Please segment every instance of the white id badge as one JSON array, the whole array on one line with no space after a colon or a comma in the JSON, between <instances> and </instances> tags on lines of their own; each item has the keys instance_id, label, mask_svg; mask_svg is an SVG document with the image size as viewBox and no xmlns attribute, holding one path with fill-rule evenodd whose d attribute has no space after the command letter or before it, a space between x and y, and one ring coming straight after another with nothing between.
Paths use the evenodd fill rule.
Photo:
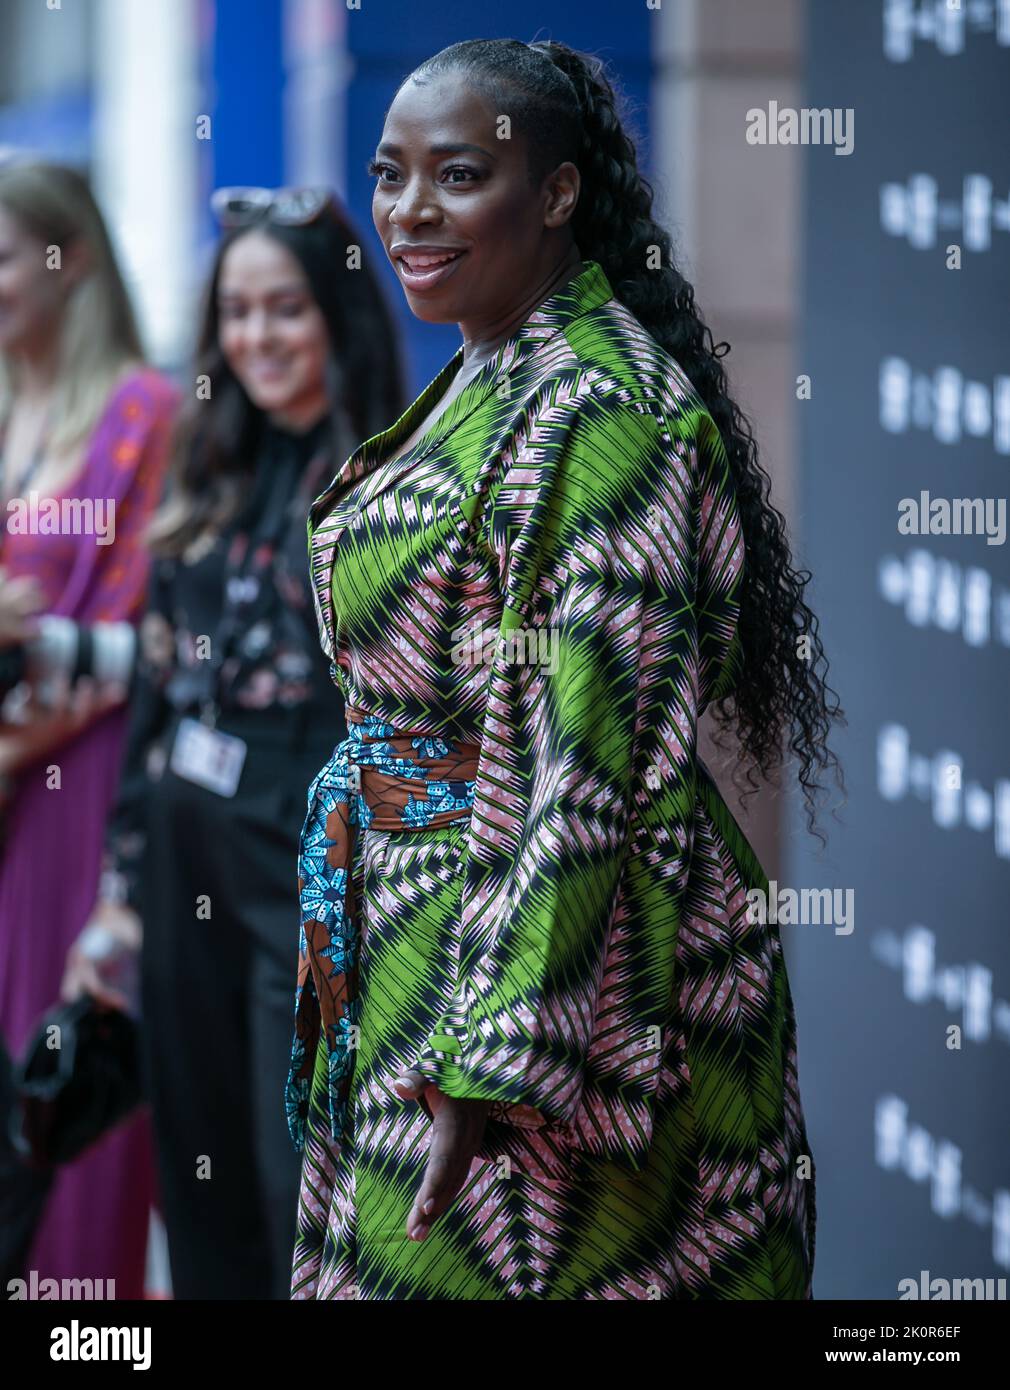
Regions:
<instances>
[{"instance_id":1,"label":"white id badge","mask_svg":"<svg viewBox=\"0 0 1010 1390\"><path fill-rule=\"evenodd\" d=\"M233 797L238 787L247 749L245 741L239 738L208 727L196 719L185 717L180 720L168 765L176 775L224 797Z\"/></svg>"}]
</instances>

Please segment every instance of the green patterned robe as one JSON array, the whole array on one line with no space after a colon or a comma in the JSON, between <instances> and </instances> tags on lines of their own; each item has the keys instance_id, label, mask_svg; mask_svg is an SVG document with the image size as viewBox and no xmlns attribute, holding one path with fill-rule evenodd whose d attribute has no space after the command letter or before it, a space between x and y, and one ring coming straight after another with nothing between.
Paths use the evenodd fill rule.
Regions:
<instances>
[{"instance_id":1,"label":"green patterned robe","mask_svg":"<svg viewBox=\"0 0 1010 1390\"><path fill-rule=\"evenodd\" d=\"M291 1296L301 1298L428 1299L801 1299L811 1297L815 1184L798 1089L794 1014L777 926L750 921L746 891L769 886L761 867L697 755L697 720L708 703L733 689L740 658L736 628L745 549L726 454L710 415L681 370L615 297L600 264L587 260L582 271L538 307L403 458L385 462L444 394L462 361L462 348L391 428L361 444L313 506L309 519L310 556L321 639L343 697L390 728L481 748L470 816L440 829L360 830L351 866L360 954L357 1042L343 1131L335 1141L328 1122L326 1048L319 1046L312 1084L304 1082L304 1156ZM415 1066L449 1095L493 1101L484 1143L454 1204L420 1244L405 1237L405 1221L424 1172L431 1119L419 1104L398 1098L392 1081Z\"/></svg>"}]
</instances>

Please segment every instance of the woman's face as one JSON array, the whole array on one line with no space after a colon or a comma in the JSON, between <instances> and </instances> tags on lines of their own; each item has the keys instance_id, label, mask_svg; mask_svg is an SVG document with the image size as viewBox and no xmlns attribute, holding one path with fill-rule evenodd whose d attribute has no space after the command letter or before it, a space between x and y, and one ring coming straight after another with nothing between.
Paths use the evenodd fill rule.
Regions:
<instances>
[{"instance_id":1,"label":"woman's face","mask_svg":"<svg viewBox=\"0 0 1010 1390\"><path fill-rule=\"evenodd\" d=\"M67 269L64 257L61 268L50 268L45 245L28 234L21 224L0 204L0 352L6 355L38 352L58 334L67 290Z\"/></svg>"},{"instance_id":2,"label":"woman's face","mask_svg":"<svg viewBox=\"0 0 1010 1390\"><path fill-rule=\"evenodd\" d=\"M546 235L569 219L578 191L578 175L572 164L563 164L536 189L528 181L526 140L498 137L498 116L456 72L418 82L409 79L391 103L371 169L376 178L373 200L373 221L415 315L425 321L485 325L507 317L554 264L562 243ZM443 265L427 266L422 262L432 257L444 259Z\"/></svg>"},{"instance_id":3,"label":"woman's face","mask_svg":"<svg viewBox=\"0 0 1010 1390\"><path fill-rule=\"evenodd\" d=\"M330 346L326 322L312 294L306 277L296 257L274 238L257 230L241 235L225 252L218 279L217 296L219 345L231 369L252 402L278 424L298 430L312 426L326 408L326 365Z\"/></svg>"}]
</instances>

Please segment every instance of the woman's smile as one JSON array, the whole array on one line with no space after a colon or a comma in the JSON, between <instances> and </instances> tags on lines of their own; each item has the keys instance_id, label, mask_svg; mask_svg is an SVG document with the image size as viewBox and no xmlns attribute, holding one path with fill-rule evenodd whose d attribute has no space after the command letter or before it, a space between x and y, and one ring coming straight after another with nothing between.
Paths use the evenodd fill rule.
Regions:
<instances>
[{"instance_id":1,"label":"woman's smile","mask_svg":"<svg viewBox=\"0 0 1010 1390\"><path fill-rule=\"evenodd\" d=\"M466 254L465 248L438 252L393 252L393 260L406 287L416 292L426 291L437 287L453 273L458 263Z\"/></svg>"}]
</instances>

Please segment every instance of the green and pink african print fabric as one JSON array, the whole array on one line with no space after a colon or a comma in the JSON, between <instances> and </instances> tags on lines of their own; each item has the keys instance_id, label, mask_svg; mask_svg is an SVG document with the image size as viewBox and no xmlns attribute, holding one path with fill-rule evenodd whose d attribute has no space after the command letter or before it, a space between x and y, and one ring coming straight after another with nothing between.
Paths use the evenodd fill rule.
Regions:
<instances>
[{"instance_id":1,"label":"green and pink african print fabric","mask_svg":"<svg viewBox=\"0 0 1010 1390\"><path fill-rule=\"evenodd\" d=\"M615 297L599 263L590 262L534 312L405 455L392 456L450 386L462 349L391 428L360 445L310 511L308 536L321 639L345 702L369 719L372 739L400 738L425 777L424 758L477 750L475 775L452 789L451 822L430 826L407 790L400 829L369 825L368 801L346 773L346 747L311 792L303 844L301 973L288 1118L304 1156L291 1296L324 1299L801 1299L811 1297L815 1184L799 1096L794 1013L777 926L748 920L747 890L769 887L761 867L697 755L697 722L707 703L733 689L739 663L737 619L745 550L726 454L712 419L678 366ZM484 1142L458 1198L421 1244L406 1239L406 1219L425 1167L430 1116L394 1092L393 1080L415 1066L449 1095L493 1101ZM353 1037L343 1054L328 1045L315 993L322 951L339 938L354 957Z\"/></svg>"}]
</instances>

